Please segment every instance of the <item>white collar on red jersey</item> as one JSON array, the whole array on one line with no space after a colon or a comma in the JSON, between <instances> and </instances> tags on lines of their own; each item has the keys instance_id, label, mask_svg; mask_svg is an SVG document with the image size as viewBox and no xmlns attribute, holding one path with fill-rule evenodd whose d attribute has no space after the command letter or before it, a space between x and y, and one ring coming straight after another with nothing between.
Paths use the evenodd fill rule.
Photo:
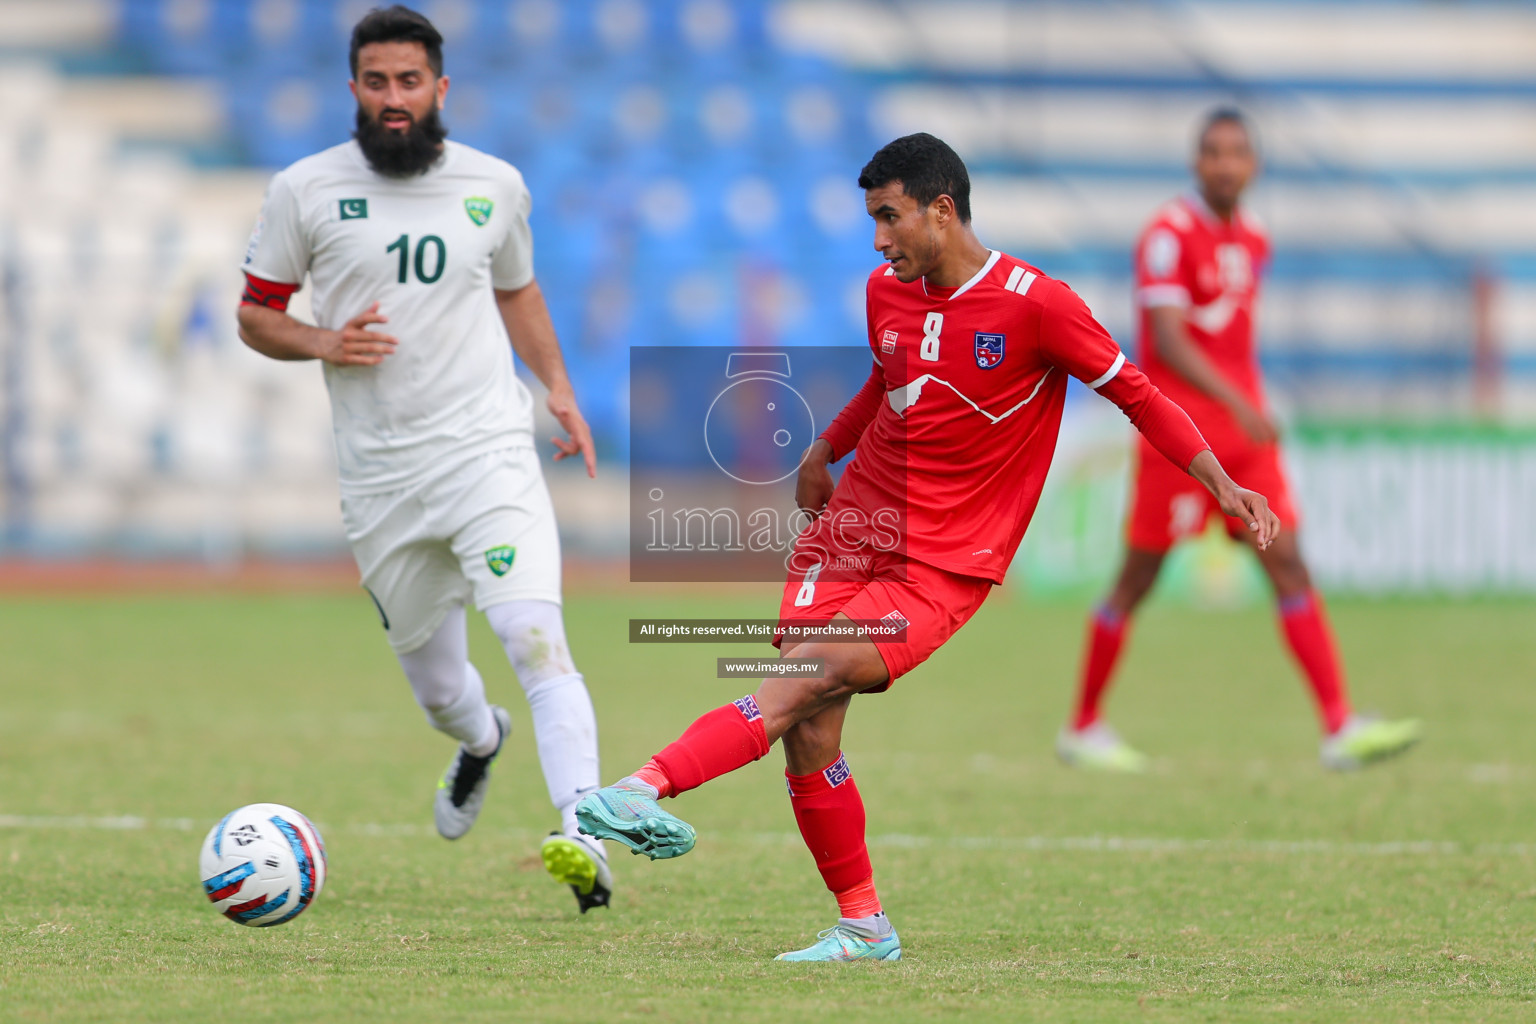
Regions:
<instances>
[{"instance_id":1,"label":"white collar on red jersey","mask_svg":"<svg viewBox=\"0 0 1536 1024\"><path fill-rule=\"evenodd\" d=\"M997 263L1002 255L1000 251L988 249L990 254L987 260L978 272L970 279L957 288L947 299L955 299L973 287L986 277ZM926 284L926 277L922 277L921 282L925 295L929 295Z\"/></svg>"},{"instance_id":2,"label":"white collar on red jersey","mask_svg":"<svg viewBox=\"0 0 1536 1024\"><path fill-rule=\"evenodd\" d=\"M1198 190L1192 190L1183 197L1184 204L1199 218L1205 221L1211 226L1218 229L1225 229L1235 225L1243 223L1244 213L1240 205L1234 207L1231 222L1223 221L1208 204Z\"/></svg>"}]
</instances>

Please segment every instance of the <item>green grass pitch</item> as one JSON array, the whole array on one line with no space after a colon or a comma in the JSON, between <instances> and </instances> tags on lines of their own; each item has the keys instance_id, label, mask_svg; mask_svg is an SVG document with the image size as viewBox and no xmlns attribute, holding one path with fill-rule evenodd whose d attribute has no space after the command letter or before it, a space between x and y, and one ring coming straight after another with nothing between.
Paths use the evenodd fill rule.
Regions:
<instances>
[{"instance_id":1,"label":"green grass pitch","mask_svg":"<svg viewBox=\"0 0 1536 1024\"><path fill-rule=\"evenodd\" d=\"M1156 759L1153 773L1133 780L1074 774L1054 764L1050 743L1066 708L1083 625L1080 607L1031 605L1000 592L956 640L889 694L856 699L845 746L867 803L877 880L908 957L890 965L783 965L770 960L830 924L835 910L795 832L777 753L674 804L701 832L693 855L655 864L615 851L616 905L583 917L537 863L537 841L553 825L517 684L478 615L471 642L493 697L509 705L518 727L476 831L453 845L431 833L431 792L453 746L423 724L363 596L10 597L0 602L0 1020L529 1020L1536 1021L1536 606L1523 602L1335 604L1335 619L1360 705L1425 718L1428 740L1405 759L1349 778L1321 772L1310 709L1265 608L1209 613L1155 605L1139 620L1110 717ZM714 657L756 649L625 643L629 615L771 615L777 590L703 595L661 587L569 596L569 633L598 707L607 780L638 764L700 713L739 695L743 684L714 679ZM227 809L260 799L294 804L318 823L329 846L330 880L310 911L281 929L243 929L214 914L197 885L196 852L204 831Z\"/></svg>"}]
</instances>

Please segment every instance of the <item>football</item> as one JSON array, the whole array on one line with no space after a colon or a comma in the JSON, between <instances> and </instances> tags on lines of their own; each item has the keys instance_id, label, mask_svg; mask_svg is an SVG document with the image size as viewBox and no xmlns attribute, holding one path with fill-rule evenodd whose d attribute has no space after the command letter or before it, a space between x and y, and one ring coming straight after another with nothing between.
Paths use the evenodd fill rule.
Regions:
<instances>
[{"instance_id":1,"label":"football","mask_svg":"<svg viewBox=\"0 0 1536 1024\"><path fill-rule=\"evenodd\" d=\"M202 844L199 861L203 892L221 913L239 924L262 927L282 924L303 913L322 888L326 873L326 853L320 834L303 814L289 807L272 803L257 803L232 811L213 827Z\"/></svg>"}]
</instances>

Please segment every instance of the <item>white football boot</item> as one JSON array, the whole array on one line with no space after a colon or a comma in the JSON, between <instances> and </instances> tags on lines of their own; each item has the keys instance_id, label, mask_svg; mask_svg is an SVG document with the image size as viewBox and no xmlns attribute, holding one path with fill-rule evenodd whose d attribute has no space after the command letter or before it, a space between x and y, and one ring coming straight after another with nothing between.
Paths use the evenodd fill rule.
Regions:
<instances>
[{"instance_id":1,"label":"white football boot","mask_svg":"<svg viewBox=\"0 0 1536 1024\"><path fill-rule=\"evenodd\" d=\"M1056 749L1059 758L1067 765L1097 771L1138 774L1147 771L1148 757L1131 747L1106 723L1101 720L1083 729L1063 728L1058 735Z\"/></svg>"},{"instance_id":2,"label":"white football boot","mask_svg":"<svg viewBox=\"0 0 1536 1024\"><path fill-rule=\"evenodd\" d=\"M435 822L440 835L451 840L458 839L467 833L475 822L481 809L488 784L490 766L499 754L512 730L510 715L504 707L492 705L491 710L500 734L496 749L486 756L472 755L462 744L438 785L434 805Z\"/></svg>"},{"instance_id":3,"label":"white football boot","mask_svg":"<svg viewBox=\"0 0 1536 1024\"><path fill-rule=\"evenodd\" d=\"M1386 720L1373 716L1355 714L1351 716L1339 730L1323 740L1320 753L1324 768L1335 771L1354 771L1405 752L1422 738L1422 723L1416 719Z\"/></svg>"}]
</instances>

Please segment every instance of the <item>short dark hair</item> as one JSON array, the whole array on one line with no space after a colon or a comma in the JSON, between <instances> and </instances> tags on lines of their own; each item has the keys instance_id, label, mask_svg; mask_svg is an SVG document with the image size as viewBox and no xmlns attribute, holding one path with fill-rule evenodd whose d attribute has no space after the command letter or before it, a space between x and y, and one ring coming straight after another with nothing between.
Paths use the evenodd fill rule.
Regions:
<instances>
[{"instance_id":1,"label":"short dark hair","mask_svg":"<svg viewBox=\"0 0 1536 1024\"><path fill-rule=\"evenodd\" d=\"M1197 148L1203 145L1206 137L1210 130L1220 124L1235 124L1242 128L1249 141L1250 146L1256 148L1256 139L1250 119L1240 108L1230 105L1222 105L1209 110L1201 120L1196 136Z\"/></svg>"},{"instance_id":2,"label":"short dark hair","mask_svg":"<svg viewBox=\"0 0 1536 1024\"><path fill-rule=\"evenodd\" d=\"M349 62L352 75L355 80L358 70L359 52L363 46L374 43L395 41L418 42L425 48L428 61L435 77L440 77L443 69L442 36L425 16L402 5L397 4L390 7L371 9L354 27L350 43Z\"/></svg>"},{"instance_id":3,"label":"short dark hair","mask_svg":"<svg viewBox=\"0 0 1536 1024\"><path fill-rule=\"evenodd\" d=\"M904 192L925 208L941 195L950 195L962 224L970 222L970 180L964 163L949 145L929 133L917 133L896 139L880 149L860 171L858 186L865 190L881 187L893 181L900 181Z\"/></svg>"}]
</instances>

